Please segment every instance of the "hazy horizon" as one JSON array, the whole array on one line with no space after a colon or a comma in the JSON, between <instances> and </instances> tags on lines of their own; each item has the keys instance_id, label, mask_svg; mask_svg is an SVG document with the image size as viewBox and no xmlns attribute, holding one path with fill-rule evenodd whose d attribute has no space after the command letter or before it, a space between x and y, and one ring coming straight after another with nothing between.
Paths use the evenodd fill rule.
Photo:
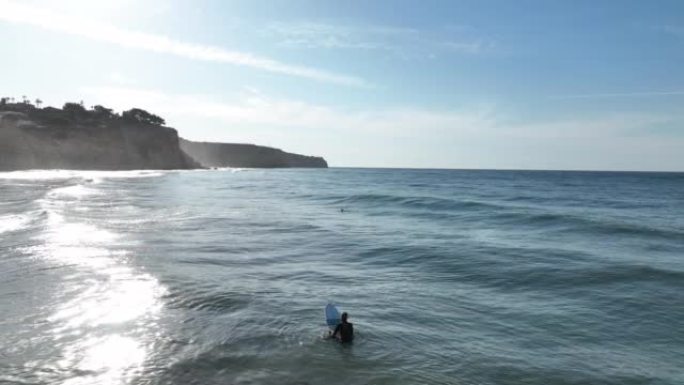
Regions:
<instances>
[{"instance_id":1,"label":"hazy horizon","mask_svg":"<svg viewBox=\"0 0 684 385\"><path fill-rule=\"evenodd\" d=\"M269 4L243 1L165 2L102 1L95 4L80 0L59 2L0 0L0 32L5 42L0 69L1 96L41 98L45 105L60 107L65 102L83 100L87 106L100 104L119 110L140 107L160 115L185 138L198 141L252 143L325 158L332 167L612 171L684 171L684 72L677 63L684 63L684 3L666 0L655 5L636 1L580 1L569 3L485 1L373 2L335 2L298 1Z\"/></svg>"}]
</instances>

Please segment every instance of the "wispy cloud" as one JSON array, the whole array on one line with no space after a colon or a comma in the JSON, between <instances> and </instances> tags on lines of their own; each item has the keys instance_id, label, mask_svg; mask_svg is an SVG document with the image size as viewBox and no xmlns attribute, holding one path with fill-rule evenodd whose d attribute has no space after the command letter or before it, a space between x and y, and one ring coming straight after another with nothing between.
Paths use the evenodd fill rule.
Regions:
<instances>
[{"instance_id":1,"label":"wispy cloud","mask_svg":"<svg viewBox=\"0 0 684 385\"><path fill-rule=\"evenodd\" d=\"M569 140L591 141L602 140L616 140L620 138L646 136L653 136L652 133L663 126L678 126L674 122L681 122L681 118L666 115L637 112L607 112L596 116L584 117L569 119L563 119L559 118L540 122L507 125L501 123L500 128L505 128L506 137L530 140L552 140L556 141Z\"/></svg>"},{"instance_id":2,"label":"wispy cloud","mask_svg":"<svg viewBox=\"0 0 684 385\"><path fill-rule=\"evenodd\" d=\"M492 105L474 105L453 109L432 109L412 106L377 108L347 108L269 96L253 89L247 89L229 101L206 95L172 94L163 91L116 87L92 87L80 91L90 104L100 103L120 110L137 106L160 114L186 138L197 140L250 142L284 148L294 151L324 155L335 164L371 166L530 168L577 169L661 169L681 164L681 147L684 143L681 129L682 116L633 112L606 112L584 117L547 119L534 122L519 122ZM665 158L672 160L673 164L661 163Z\"/></svg>"},{"instance_id":3,"label":"wispy cloud","mask_svg":"<svg viewBox=\"0 0 684 385\"><path fill-rule=\"evenodd\" d=\"M229 50L219 47L185 42L172 39L166 36L128 30L103 23L78 18L50 11L46 9L4 0L0 0L0 19L9 22L30 25L50 30L74 35L127 48L141 49L146 51L173 55L193 60L207 61L231 64L318 81L348 86L358 86L362 87L370 85L363 79L358 77L341 74L304 66L293 65L281 62L274 59L259 56L249 53Z\"/></svg>"},{"instance_id":4,"label":"wispy cloud","mask_svg":"<svg viewBox=\"0 0 684 385\"><path fill-rule=\"evenodd\" d=\"M296 23L274 23L267 28L265 32L278 39L280 45L293 48L314 49L347 49L384 51L406 57L414 55L423 56L440 53L477 54L493 49L494 43L490 40L479 37L475 38L471 36L472 32L467 28L446 28L442 30L426 31L411 28L370 25L345 25L316 22L298 22Z\"/></svg>"},{"instance_id":5,"label":"wispy cloud","mask_svg":"<svg viewBox=\"0 0 684 385\"><path fill-rule=\"evenodd\" d=\"M349 133L377 134L407 137L429 131L433 133L446 132L455 135L485 130L493 125L492 109L488 106L475 106L462 110L442 111L411 107L360 109L348 109L288 99L270 97L252 89L246 89L235 102L219 102L205 95L176 95L154 90L120 87L89 87L82 90L82 94L87 95L95 103L102 103L118 109L127 109L133 106L142 107L169 117L191 117L216 119L231 127L261 126L306 128L315 130L326 129L338 130Z\"/></svg>"},{"instance_id":6,"label":"wispy cloud","mask_svg":"<svg viewBox=\"0 0 684 385\"><path fill-rule=\"evenodd\" d=\"M441 110L409 106L378 108L344 108L268 96L254 89L246 89L233 101L223 102L206 95L172 94L156 90L121 87L90 87L82 90L82 94L95 103L101 103L121 110L135 106L145 108L169 118L171 123L177 118L196 118L213 119L228 127L258 127L302 128L313 130L332 130L347 134L376 135L388 138L442 138L487 138L498 141L510 139L557 140L587 140L648 135L654 130L682 121L681 117L639 113L607 113L597 116L574 119L559 119L523 124L512 122L492 105L469 105L459 109Z\"/></svg>"},{"instance_id":7,"label":"wispy cloud","mask_svg":"<svg viewBox=\"0 0 684 385\"><path fill-rule=\"evenodd\" d=\"M672 25L666 25L657 27L655 28L657 29L680 38L684 38L684 27L680 26Z\"/></svg>"},{"instance_id":8,"label":"wispy cloud","mask_svg":"<svg viewBox=\"0 0 684 385\"><path fill-rule=\"evenodd\" d=\"M591 99L614 98L630 98L653 97L680 96L684 96L684 91L672 90L674 91L652 91L630 92L606 93L573 94L565 95L554 95L549 98L553 99Z\"/></svg>"}]
</instances>

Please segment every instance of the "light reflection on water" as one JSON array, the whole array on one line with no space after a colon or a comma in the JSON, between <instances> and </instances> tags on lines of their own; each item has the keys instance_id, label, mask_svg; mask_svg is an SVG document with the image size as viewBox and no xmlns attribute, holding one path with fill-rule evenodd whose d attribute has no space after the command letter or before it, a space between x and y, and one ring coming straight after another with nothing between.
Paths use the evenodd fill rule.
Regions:
<instances>
[{"instance_id":1,"label":"light reflection on water","mask_svg":"<svg viewBox=\"0 0 684 385\"><path fill-rule=\"evenodd\" d=\"M64 283L63 291L69 295L47 318L55 344L61 350L60 359L55 365L60 372L72 373L61 383L70 385L79 384L124 384L129 382L142 366L147 356L149 339L144 338L159 311L164 290L154 277L139 271L128 263L128 253L125 249L116 247L122 236L111 231L71 218L67 212L82 205L81 199L100 194L95 188L77 185L53 189L39 202L47 215L46 226L40 238L40 245L27 250L31 254L42 257L49 263L68 268L74 271Z\"/></svg>"},{"instance_id":2,"label":"light reflection on water","mask_svg":"<svg viewBox=\"0 0 684 385\"><path fill-rule=\"evenodd\" d=\"M70 378L62 383L66 385L87 384L114 384L127 383L144 362L147 352L144 346L133 338L115 334L111 334L104 337L92 337L75 344L66 347L64 351L64 359L58 363L61 368L81 371L83 375Z\"/></svg>"},{"instance_id":3,"label":"light reflection on water","mask_svg":"<svg viewBox=\"0 0 684 385\"><path fill-rule=\"evenodd\" d=\"M76 178L83 178L87 180L96 181L106 178L110 179L115 178L139 178L154 177L163 175L166 171L146 170L114 171L95 171L73 170L56 170L36 170L20 171L4 172L0 173L0 179L9 180L28 180L32 181L41 180L54 180Z\"/></svg>"},{"instance_id":4,"label":"light reflection on water","mask_svg":"<svg viewBox=\"0 0 684 385\"><path fill-rule=\"evenodd\" d=\"M683 384L681 334L670 326L684 318L681 254L682 176L404 170L330 170L323 171L173 172L159 179L92 180L0 183L0 231L4 223L0 253L0 383L71 384L305 384L561 384ZM333 299L352 314L358 337L351 347L320 339L324 327L321 306ZM567 177L578 178L580 187L567 188ZM620 202L611 200L620 190Z\"/></svg>"}]
</instances>

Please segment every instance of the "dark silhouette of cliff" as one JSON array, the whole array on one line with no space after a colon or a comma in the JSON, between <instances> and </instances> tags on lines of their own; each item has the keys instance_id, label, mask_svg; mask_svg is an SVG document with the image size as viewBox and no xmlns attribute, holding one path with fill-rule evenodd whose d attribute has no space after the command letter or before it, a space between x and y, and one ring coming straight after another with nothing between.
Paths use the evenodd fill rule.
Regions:
<instances>
[{"instance_id":1,"label":"dark silhouette of cliff","mask_svg":"<svg viewBox=\"0 0 684 385\"><path fill-rule=\"evenodd\" d=\"M206 167L231 167L264 168L300 167L313 168L328 168L327 162L321 157L307 156L289 153L278 149L250 144L217 143L207 142L193 142L181 138L180 145L182 150Z\"/></svg>"},{"instance_id":2,"label":"dark silhouette of cliff","mask_svg":"<svg viewBox=\"0 0 684 385\"><path fill-rule=\"evenodd\" d=\"M81 104L67 103L62 110L50 107L39 109L25 101L21 103L8 103L5 97L0 103L0 170L49 169L125 170L134 169L184 169L202 167L180 150L177 130L165 126L162 118L139 109L132 109L119 115L99 105L88 111Z\"/></svg>"},{"instance_id":3,"label":"dark silhouette of cliff","mask_svg":"<svg viewBox=\"0 0 684 385\"><path fill-rule=\"evenodd\" d=\"M20 103L9 102L14 98L0 98L0 171L35 169L129 170L134 169L187 169L209 167L239 167L262 168L285 167L328 167L324 158L287 153L278 149L248 144L208 143L187 141L180 138L176 130L166 126L163 118L136 107L118 114L112 110L99 105L86 110L81 103L67 103L60 109L51 107L37 108L25 96ZM43 102L36 99L36 105Z\"/></svg>"}]
</instances>

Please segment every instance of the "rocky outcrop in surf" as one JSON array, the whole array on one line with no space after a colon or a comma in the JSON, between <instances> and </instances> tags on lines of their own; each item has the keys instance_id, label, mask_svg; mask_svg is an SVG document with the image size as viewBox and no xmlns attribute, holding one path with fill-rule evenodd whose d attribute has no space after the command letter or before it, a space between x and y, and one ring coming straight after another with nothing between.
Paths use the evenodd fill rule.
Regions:
<instances>
[{"instance_id":1,"label":"rocky outcrop in surf","mask_svg":"<svg viewBox=\"0 0 684 385\"><path fill-rule=\"evenodd\" d=\"M181 149L205 167L234 167L257 168L280 168L289 167L312 168L328 168L327 162L321 157L300 155L286 152L279 149L249 144L198 142L189 141L181 138L180 143Z\"/></svg>"},{"instance_id":2,"label":"rocky outcrop in surf","mask_svg":"<svg viewBox=\"0 0 684 385\"><path fill-rule=\"evenodd\" d=\"M149 169L189 169L202 167L180 149L178 133L174 128L166 127L163 119L140 109L134 109L118 114L99 105L88 110L76 103L68 103L61 109L49 107L40 109L29 103L8 103L4 97L0 103L0 170L51 169L114 170Z\"/></svg>"}]
</instances>

